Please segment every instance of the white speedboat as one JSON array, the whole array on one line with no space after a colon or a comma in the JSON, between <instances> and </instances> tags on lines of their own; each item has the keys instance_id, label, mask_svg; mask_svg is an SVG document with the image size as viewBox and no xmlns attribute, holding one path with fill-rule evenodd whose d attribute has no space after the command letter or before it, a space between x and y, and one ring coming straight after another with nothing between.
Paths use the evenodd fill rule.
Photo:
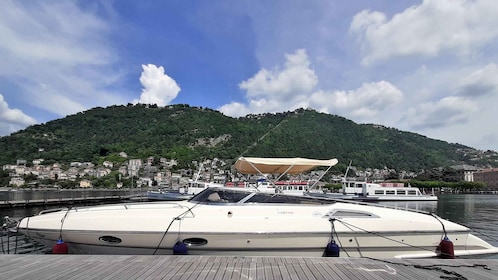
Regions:
<instances>
[{"instance_id":1,"label":"white speedboat","mask_svg":"<svg viewBox=\"0 0 498 280\"><path fill-rule=\"evenodd\" d=\"M68 245L69 253L100 254L187 254L214 255L265 256L327 256L393 258L421 258L441 256L476 256L498 253L498 249L472 234L469 228L440 218L432 214L390 208L347 201L339 201L303 196L296 196L261 192L256 189L209 187L188 201L133 203L70 208L42 212L38 215L21 219L17 230L31 238L50 246L64 244ZM288 164L282 171L293 172L307 170L322 165L335 165L336 161L329 160L325 161L294 159L295 163L291 165L281 161L275 165ZM259 166L258 170L263 170L265 166Z\"/></svg>"},{"instance_id":2,"label":"white speedboat","mask_svg":"<svg viewBox=\"0 0 498 280\"><path fill-rule=\"evenodd\" d=\"M61 238L67 245L70 253L91 254L173 254L177 241L186 246L187 254L226 255L249 255L320 256L326 254L328 245L333 241L340 247L340 256L350 257L401 258L421 258L438 256L437 247L446 235L453 243L455 256L472 256L498 253L498 249L470 233L470 229L427 213L421 213L376 206L316 199L311 197L272 194L233 188L208 188L189 201L121 204L61 209L57 211L43 212L36 216L24 218L18 225L18 231L51 247Z\"/></svg>"}]
</instances>

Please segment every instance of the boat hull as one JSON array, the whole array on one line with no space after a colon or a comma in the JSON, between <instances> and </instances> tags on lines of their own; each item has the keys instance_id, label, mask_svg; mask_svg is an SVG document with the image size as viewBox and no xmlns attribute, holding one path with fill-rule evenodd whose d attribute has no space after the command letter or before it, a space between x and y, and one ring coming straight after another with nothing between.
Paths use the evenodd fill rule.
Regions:
<instances>
[{"instance_id":1,"label":"boat hull","mask_svg":"<svg viewBox=\"0 0 498 280\"><path fill-rule=\"evenodd\" d=\"M18 226L18 230L31 238L52 247L60 237L69 245L69 252L77 254L173 254L173 245L180 240L187 245L188 254L210 255L265 256L323 256L328 243L333 239L341 248L341 257L405 258L424 258L437 256L436 249L444 235L441 224L444 223L447 234L454 244L456 256L466 256L497 253L496 248L469 233L469 228L423 214L380 207L358 205L343 203L321 206L263 205L227 205L223 206L211 205L198 205L185 202L142 203L95 207L57 211L23 219Z\"/></svg>"},{"instance_id":2,"label":"boat hull","mask_svg":"<svg viewBox=\"0 0 498 280\"><path fill-rule=\"evenodd\" d=\"M298 234L278 233L241 233L237 234L229 233L182 233L179 238L176 232L164 238L162 233L158 232L154 233L138 232L133 233L115 232L65 232L63 238L68 245L70 254L111 254L122 255L131 254L135 255L174 254L173 247L177 240L184 241L187 245L188 254L195 255L224 255L247 256L305 256L316 257L325 256L327 244L330 240L330 233L302 233ZM402 258L424 258L437 256L436 248L441 239L441 233L437 232L431 233L422 233L408 236L404 233L383 233L381 237L362 233L336 233L339 237L334 240L340 247L342 257ZM489 254L498 253L496 250L492 251L476 237L466 232L454 232L448 234L454 242L455 256L470 256L485 253ZM60 234L56 231L50 232L46 231L30 230L28 236L50 247L54 245L58 239ZM103 241L101 237L115 237L123 240L119 245ZM188 241L195 240L198 244L193 244ZM207 243L202 244L201 240Z\"/></svg>"}]
</instances>

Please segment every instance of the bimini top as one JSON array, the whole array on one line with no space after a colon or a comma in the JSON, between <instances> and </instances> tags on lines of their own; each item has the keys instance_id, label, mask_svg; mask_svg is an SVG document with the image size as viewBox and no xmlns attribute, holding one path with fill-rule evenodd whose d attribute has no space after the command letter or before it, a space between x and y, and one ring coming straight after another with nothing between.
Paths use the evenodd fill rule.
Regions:
<instances>
[{"instance_id":1,"label":"bimini top","mask_svg":"<svg viewBox=\"0 0 498 280\"><path fill-rule=\"evenodd\" d=\"M337 159L322 160L301 158L267 158L245 157L239 157L234 166L238 171L244 174L258 174L262 173L269 174L299 174L320 166L332 167L338 163Z\"/></svg>"}]
</instances>

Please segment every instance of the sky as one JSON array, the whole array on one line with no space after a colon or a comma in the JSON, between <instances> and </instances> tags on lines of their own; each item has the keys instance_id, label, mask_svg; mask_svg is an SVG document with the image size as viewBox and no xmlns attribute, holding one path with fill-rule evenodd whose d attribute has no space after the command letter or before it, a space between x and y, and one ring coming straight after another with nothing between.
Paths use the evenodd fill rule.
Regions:
<instances>
[{"instance_id":1,"label":"sky","mask_svg":"<svg viewBox=\"0 0 498 280\"><path fill-rule=\"evenodd\" d=\"M498 150L498 8L497 0L358 0L354 1L304 0L212 0L208 1L194 0L140 0L54 0L26 1L3 0L0 18L0 136L5 136L34 124L41 124L94 108L138 103L159 105L180 104L211 108L231 117L239 117L251 114L286 112L301 108L308 108L349 119L357 123L373 123L483 150Z\"/></svg>"}]
</instances>

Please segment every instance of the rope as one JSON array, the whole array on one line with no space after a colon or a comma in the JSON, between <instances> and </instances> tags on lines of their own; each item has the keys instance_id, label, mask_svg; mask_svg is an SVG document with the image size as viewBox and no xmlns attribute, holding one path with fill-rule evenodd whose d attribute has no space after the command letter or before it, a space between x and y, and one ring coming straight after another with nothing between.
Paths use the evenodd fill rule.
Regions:
<instances>
[{"instance_id":1,"label":"rope","mask_svg":"<svg viewBox=\"0 0 498 280\"><path fill-rule=\"evenodd\" d=\"M447 233L443 222L442 222L438 216L433 213L431 213L429 214L433 217L441 224L445 237L447 237Z\"/></svg>"},{"instance_id":2,"label":"rope","mask_svg":"<svg viewBox=\"0 0 498 280\"><path fill-rule=\"evenodd\" d=\"M194 217L196 215L191 210L201 204L195 204L193 207L189 208L185 211L172 219L168 226L164 232L161 238L152 255L155 255L159 249L166 235L169 231L170 228L174 222L175 221L180 221L179 224L180 222L179 229L180 227L181 229L181 224L182 216L186 215L189 212L191 212ZM178 241L180 238L180 229L178 231Z\"/></svg>"},{"instance_id":3,"label":"rope","mask_svg":"<svg viewBox=\"0 0 498 280\"><path fill-rule=\"evenodd\" d=\"M61 224L59 232L59 240L63 239L62 238L62 231L63 225L67 216L68 216L69 212L71 209L71 207L69 207L66 212L62 219L61 220Z\"/></svg>"},{"instance_id":4,"label":"rope","mask_svg":"<svg viewBox=\"0 0 498 280\"><path fill-rule=\"evenodd\" d=\"M0 238L2 253L5 254L5 253L10 254L10 244L11 230L16 224L16 229L17 229L18 220L12 219L8 216L4 216L3 219L2 230L0 233ZM18 235L16 230L15 238L15 243L14 254L17 254L18 240ZM4 239L4 235L5 235L7 239L6 244L7 242L7 251L5 251Z\"/></svg>"},{"instance_id":5,"label":"rope","mask_svg":"<svg viewBox=\"0 0 498 280\"><path fill-rule=\"evenodd\" d=\"M276 129L280 127L282 123L286 122L287 120L288 119L284 118L274 127L268 130L264 135L259 138L254 142L247 147L245 151L242 152L239 156L239 157L244 155L251 149L257 146L257 144L261 141L268 135L274 131Z\"/></svg>"},{"instance_id":6,"label":"rope","mask_svg":"<svg viewBox=\"0 0 498 280\"><path fill-rule=\"evenodd\" d=\"M334 218L329 219L329 220L331 224L331 240L329 241L335 241L334 237L334 233L335 234L337 241L341 249L346 253L347 257L350 257L349 253L343 246L339 238L337 231L335 229L334 221L336 221L336 219Z\"/></svg>"},{"instance_id":7,"label":"rope","mask_svg":"<svg viewBox=\"0 0 498 280\"><path fill-rule=\"evenodd\" d=\"M352 228L355 228L366 233L372 234L394 242L408 246L412 248L416 248L418 249L427 251L432 252L432 250L410 244L400 241L394 239L383 235L379 233L366 230L357 226L350 224L342 220L336 220L338 221L347 227L348 229L352 230Z\"/></svg>"}]
</instances>

